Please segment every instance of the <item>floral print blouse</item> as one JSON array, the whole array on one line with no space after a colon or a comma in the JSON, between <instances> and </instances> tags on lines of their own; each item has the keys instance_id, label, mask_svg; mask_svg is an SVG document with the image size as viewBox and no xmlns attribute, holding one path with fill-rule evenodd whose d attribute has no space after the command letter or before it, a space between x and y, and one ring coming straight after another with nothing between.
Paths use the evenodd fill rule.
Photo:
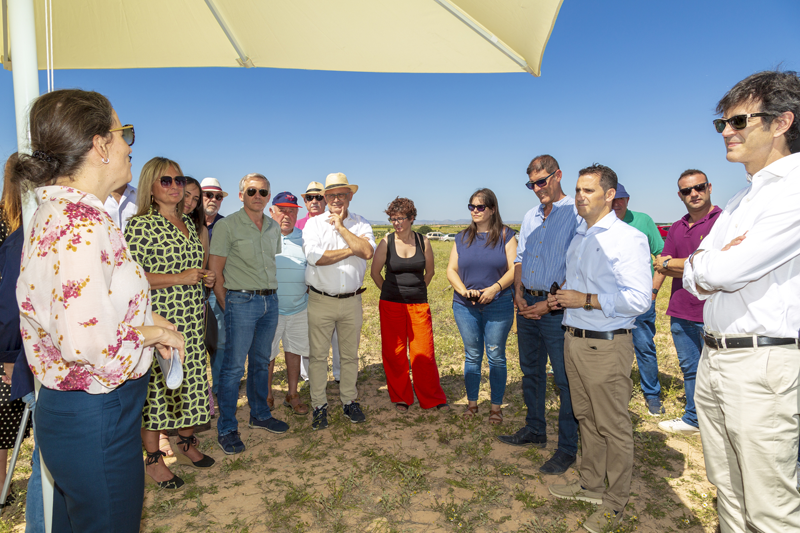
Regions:
<instances>
[{"instance_id":1,"label":"floral print blouse","mask_svg":"<svg viewBox=\"0 0 800 533\"><path fill-rule=\"evenodd\" d=\"M110 392L127 380L141 377L149 370L152 359L152 348L143 348L144 337L135 327L153 324L148 282L142 269L131 257L121 231L104 210L103 203L94 195L65 186L48 186L36 189L39 206L34 215L29 236L24 243L21 270L16 292L20 307L21 333L28 363L34 375L48 388L58 390L81 390L95 395Z\"/></svg>"}]
</instances>

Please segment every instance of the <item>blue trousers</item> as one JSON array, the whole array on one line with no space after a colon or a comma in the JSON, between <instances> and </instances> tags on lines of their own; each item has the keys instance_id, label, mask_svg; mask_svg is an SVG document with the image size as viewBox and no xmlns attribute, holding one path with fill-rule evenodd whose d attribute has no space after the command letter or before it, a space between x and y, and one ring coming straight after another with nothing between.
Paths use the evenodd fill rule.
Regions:
<instances>
[{"instance_id":1,"label":"blue trousers","mask_svg":"<svg viewBox=\"0 0 800 533\"><path fill-rule=\"evenodd\" d=\"M215 395L218 393L220 373L224 358L225 353L226 333L224 314L223 310L217 301L216 297L212 291L208 301L217 322L218 330L218 338L217 349L214 355L210 359L212 375L212 391Z\"/></svg>"},{"instance_id":2,"label":"blue trousers","mask_svg":"<svg viewBox=\"0 0 800 533\"><path fill-rule=\"evenodd\" d=\"M26 527L25 533L44 533L45 531L42 487L39 448L36 438L36 424L35 413L36 403L35 392L31 391L22 398L24 402L30 406L34 432L34 448L32 453L31 472L27 487L25 514Z\"/></svg>"},{"instance_id":3,"label":"blue trousers","mask_svg":"<svg viewBox=\"0 0 800 533\"><path fill-rule=\"evenodd\" d=\"M549 354L555 382L560 392L559 427L558 449L572 456L577 455L578 423L573 413L570 391L564 364L564 331L562 327L563 314L556 315L548 313L538 320L527 319L517 315L517 326L520 366L523 373L522 383L523 395L527 410L526 427L536 435L546 435L545 405L547 384L546 365ZM525 294L525 300L529 306L546 299Z\"/></svg>"},{"instance_id":4,"label":"blue trousers","mask_svg":"<svg viewBox=\"0 0 800 533\"><path fill-rule=\"evenodd\" d=\"M660 396L661 388L659 380L658 365L654 336L656 332L655 319L656 321L655 300L653 300L650 309L635 319L635 328L632 334L636 357L640 375L640 384L645 398L656 398Z\"/></svg>"},{"instance_id":5,"label":"blue trousers","mask_svg":"<svg viewBox=\"0 0 800 533\"><path fill-rule=\"evenodd\" d=\"M81 391L60 391L41 387L35 413L36 426L35 432L44 460L54 479L53 512L52 531L60 533L139 533L144 493L144 472L141 437L142 414L150 372L144 377L126 382L112 392L105 394L91 394Z\"/></svg>"},{"instance_id":6,"label":"blue trousers","mask_svg":"<svg viewBox=\"0 0 800 533\"><path fill-rule=\"evenodd\" d=\"M703 347L703 341L702 337L704 324L670 316L672 338L676 349L679 362L683 375L686 400L685 413L681 419L686 423L695 427L699 426L694 400L697 369Z\"/></svg>"}]
</instances>

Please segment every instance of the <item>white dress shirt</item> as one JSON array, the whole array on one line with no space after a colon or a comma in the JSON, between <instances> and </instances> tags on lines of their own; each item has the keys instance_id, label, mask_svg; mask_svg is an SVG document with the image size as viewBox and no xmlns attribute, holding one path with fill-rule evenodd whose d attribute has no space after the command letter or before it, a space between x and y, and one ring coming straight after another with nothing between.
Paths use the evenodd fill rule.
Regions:
<instances>
[{"instance_id":1,"label":"white dress shirt","mask_svg":"<svg viewBox=\"0 0 800 533\"><path fill-rule=\"evenodd\" d=\"M136 202L136 189L128 184L120 199L118 204L113 195L109 195L104 204L104 208L119 229L124 230L129 219L136 214L137 209Z\"/></svg>"},{"instance_id":2,"label":"white dress shirt","mask_svg":"<svg viewBox=\"0 0 800 533\"><path fill-rule=\"evenodd\" d=\"M329 223L329 211L308 220L303 230L303 250L308 262L305 274L306 284L320 291L330 294L352 293L358 290L363 283L367 261L356 256L353 256L333 264L324 266L317 266L317 262L322 256L325 251L346 249L348 245L333 225ZM372 229L370 225L366 219L348 210L348 215L343 222L344 227L357 237L366 237L374 250L376 246Z\"/></svg>"},{"instance_id":3,"label":"white dress shirt","mask_svg":"<svg viewBox=\"0 0 800 533\"><path fill-rule=\"evenodd\" d=\"M651 304L652 278L650 272L651 257L647 237L640 231L619 220L613 210L587 230L587 222L581 221L567 251L566 272L566 282L564 289L597 295L602 310L565 309L563 325L594 331L613 331L619 329L632 329L637 316L650 309Z\"/></svg>"},{"instance_id":4,"label":"white dress shirt","mask_svg":"<svg viewBox=\"0 0 800 533\"><path fill-rule=\"evenodd\" d=\"M702 242L691 264L687 261L684 267L683 287L701 300L705 300L704 321L706 332L717 335L760 335L774 337L797 338L800 327L800 152L782 158L749 177L750 185L736 194L728 203L710 232ZM746 233L744 241L724 252L720 250L735 238ZM701 294L699 287L712 294Z\"/></svg>"}]
</instances>

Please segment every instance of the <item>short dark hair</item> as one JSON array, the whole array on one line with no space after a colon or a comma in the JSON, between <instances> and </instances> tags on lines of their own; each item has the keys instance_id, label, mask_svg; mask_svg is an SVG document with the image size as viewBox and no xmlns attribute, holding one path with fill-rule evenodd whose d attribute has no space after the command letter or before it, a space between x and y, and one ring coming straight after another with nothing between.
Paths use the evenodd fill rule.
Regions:
<instances>
[{"instance_id":1,"label":"short dark hair","mask_svg":"<svg viewBox=\"0 0 800 533\"><path fill-rule=\"evenodd\" d=\"M579 177L585 175L598 175L600 178L600 184L605 194L610 189L617 189L618 181L616 173L609 167L596 163L579 171Z\"/></svg>"},{"instance_id":2,"label":"short dark hair","mask_svg":"<svg viewBox=\"0 0 800 533\"><path fill-rule=\"evenodd\" d=\"M680 180L688 176L699 174L702 175L708 182L708 178L706 174L700 170L696 169L687 169L679 176L678 183L679 185Z\"/></svg>"},{"instance_id":3,"label":"short dark hair","mask_svg":"<svg viewBox=\"0 0 800 533\"><path fill-rule=\"evenodd\" d=\"M385 212L390 217L394 214L402 214L412 220L416 220L417 212L413 201L407 198L396 197L393 201L389 203Z\"/></svg>"},{"instance_id":4,"label":"short dark hair","mask_svg":"<svg viewBox=\"0 0 800 533\"><path fill-rule=\"evenodd\" d=\"M763 71L754 74L739 82L723 96L717 105L716 112L721 115L733 107L749 102L760 103L760 112L771 114L762 118L765 130L769 128L774 119L779 115L787 111L794 113L794 121L784 135L789 149L796 151L800 148L800 144L794 142L800 135L800 79L796 71Z\"/></svg>"},{"instance_id":5,"label":"short dark hair","mask_svg":"<svg viewBox=\"0 0 800 533\"><path fill-rule=\"evenodd\" d=\"M534 172L538 172L543 170L550 174L560 169L558 163L554 157L546 154L535 157L529 164L526 171L526 175L529 176Z\"/></svg>"},{"instance_id":6,"label":"short dark hair","mask_svg":"<svg viewBox=\"0 0 800 533\"><path fill-rule=\"evenodd\" d=\"M33 188L50 184L58 177L72 177L83 165L87 155L93 146L94 136L111 137L110 130L113 123L113 109L108 99L100 93L75 89L63 89L47 93L37 98L32 105L30 113L30 126L31 148L36 157L21 153L13 167L14 180Z\"/></svg>"}]
</instances>

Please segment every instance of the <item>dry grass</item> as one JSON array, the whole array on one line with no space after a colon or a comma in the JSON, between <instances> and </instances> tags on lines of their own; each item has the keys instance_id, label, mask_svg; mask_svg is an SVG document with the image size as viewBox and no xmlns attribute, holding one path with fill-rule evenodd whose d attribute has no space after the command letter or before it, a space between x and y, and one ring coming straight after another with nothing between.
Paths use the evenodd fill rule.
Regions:
<instances>
[{"instance_id":1,"label":"dry grass","mask_svg":"<svg viewBox=\"0 0 800 533\"><path fill-rule=\"evenodd\" d=\"M592 505L553 499L546 490L549 483L577 479L573 468L565 476L549 477L538 475L538 467L554 452L557 433L558 400L551 381L548 391L549 444L546 450L517 448L501 445L494 436L514 432L524 423L525 409L522 398L516 334L513 330L507 342L508 376L504 424L500 427L489 426L488 368L484 365L479 417L467 422L459 417L466 401L463 380L463 347L452 313L452 293L444 275L451 244L434 242L437 273L429 289L437 356L442 384L454 410L449 413L423 411L415 404L405 416L396 412L389 400L381 363L377 290L372 285L364 296L364 320L360 353L359 393L368 423L353 425L342 417L335 382L329 381L330 429L317 433L310 429L310 417L293 417L286 408L276 408L276 416L289 422L291 430L280 436L246 428L248 411L243 386L238 417L247 452L226 458L215 444L215 430L200 435L207 452L219 460L219 467L201 473L176 466L175 471L187 481L187 488L178 494L148 491L141 529L146 532L292 532L311 531L430 532L510 531L546 533L576 531L592 510ZM705 477L699 437L668 437L657 429L658 420L647 416L641 392L637 385L630 406L636 446L631 500L619 531L715 531L714 490ZM681 376L665 313L669 290L659 296L657 345L667 418L679 416L683 406ZM0 533L21 521L27 471L19 468L15 476L19 504L6 510ZM279 357L276 372L276 405L280 405L286 385L283 361ZM305 387L300 393L306 402L310 401ZM30 458L29 445L21 464Z\"/></svg>"}]
</instances>

